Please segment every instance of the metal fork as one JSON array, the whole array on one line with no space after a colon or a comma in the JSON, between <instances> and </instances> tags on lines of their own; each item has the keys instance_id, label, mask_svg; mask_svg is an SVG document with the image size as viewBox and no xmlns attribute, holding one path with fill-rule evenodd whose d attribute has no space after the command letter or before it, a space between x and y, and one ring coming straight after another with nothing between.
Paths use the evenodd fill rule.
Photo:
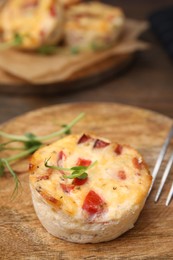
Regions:
<instances>
[{"instance_id":1,"label":"metal fork","mask_svg":"<svg viewBox=\"0 0 173 260\"><path fill-rule=\"evenodd\" d=\"M151 187L150 188L149 192L148 196L149 195L151 191L157 176L159 172L159 170L165 155L172 138L173 138L173 126L172 126L170 131L162 147L159 155L154 168L152 175L153 178ZM155 197L155 202L157 202L158 201L162 191L164 185L170 172L172 166L173 160L173 152L172 152L162 176L162 177L157 193ZM168 206L171 201L171 200L173 196L173 181L168 195L166 201L165 205Z\"/></svg>"}]
</instances>

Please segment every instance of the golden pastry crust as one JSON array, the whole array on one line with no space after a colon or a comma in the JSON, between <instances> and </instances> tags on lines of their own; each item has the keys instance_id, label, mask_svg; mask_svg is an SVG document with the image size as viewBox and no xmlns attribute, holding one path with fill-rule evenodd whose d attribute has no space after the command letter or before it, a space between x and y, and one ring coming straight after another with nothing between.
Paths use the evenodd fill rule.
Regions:
<instances>
[{"instance_id":1,"label":"golden pastry crust","mask_svg":"<svg viewBox=\"0 0 173 260\"><path fill-rule=\"evenodd\" d=\"M125 18L123 13L121 9L116 7L111 6L96 2L92 2L88 3L82 3L72 7L67 11L66 16L65 35L67 44L71 47L79 48L83 50L88 49L101 49L109 47L116 42L121 33L123 29Z\"/></svg>"},{"instance_id":2,"label":"golden pastry crust","mask_svg":"<svg viewBox=\"0 0 173 260\"><path fill-rule=\"evenodd\" d=\"M61 39L63 32L63 22L64 24L63 10L59 1L55 0L9 0L3 7L0 13L0 25L2 34L2 38L4 42L13 42L15 35L19 35L22 39L22 42L18 48L27 49L34 49L46 44L52 44L56 43Z\"/></svg>"},{"instance_id":3,"label":"golden pastry crust","mask_svg":"<svg viewBox=\"0 0 173 260\"><path fill-rule=\"evenodd\" d=\"M73 242L84 243L93 243L111 240L122 234L133 226L144 204L151 182L151 176L147 167L140 154L135 150L128 146L124 146L110 142L109 140L92 135L86 134L82 135L71 135L39 150L32 156L30 163L30 185L32 193L34 206L37 214L44 227L53 235ZM76 166L88 166L95 162L93 166L87 170L88 176L83 179L76 178L70 179L63 177L70 174L69 171L56 170L45 167L45 160L50 159L48 164L65 168L70 168Z\"/></svg>"}]
</instances>

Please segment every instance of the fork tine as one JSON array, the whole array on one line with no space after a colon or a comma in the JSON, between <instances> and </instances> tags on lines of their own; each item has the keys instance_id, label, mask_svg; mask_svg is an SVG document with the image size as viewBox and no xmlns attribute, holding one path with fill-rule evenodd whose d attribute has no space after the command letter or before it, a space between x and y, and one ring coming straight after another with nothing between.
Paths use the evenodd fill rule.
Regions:
<instances>
[{"instance_id":1,"label":"fork tine","mask_svg":"<svg viewBox=\"0 0 173 260\"><path fill-rule=\"evenodd\" d=\"M156 178L160 168L162 162L164 157L167 150L168 144L169 146L170 141L173 136L173 126L172 126L168 135L162 147L159 155L154 168L152 175L153 179L152 178L152 183L150 189L148 193L148 197L151 191Z\"/></svg>"},{"instance_id":2,"label":"fork tine","mask_svg":"<svg viewBox=\"0 0 173 260\"><path fill-rule=\"evenodd\" d=\"M168 206L172 198L173 194L173 183L172 181L172 185L169 192L165 205Z\"/></svg>"},{"instance_id":3,"label":"fork tine","mask_svg":"<svg viewBox=\"0 0 173 260\"><path fill-rule=\"evenodd\" d=\"M155 202L157 202L159 198L164 185L170 172L172 166L173 160L173 152L168 162L162 177L158 191L155 198Z\"/></svg>"}]
</instances>

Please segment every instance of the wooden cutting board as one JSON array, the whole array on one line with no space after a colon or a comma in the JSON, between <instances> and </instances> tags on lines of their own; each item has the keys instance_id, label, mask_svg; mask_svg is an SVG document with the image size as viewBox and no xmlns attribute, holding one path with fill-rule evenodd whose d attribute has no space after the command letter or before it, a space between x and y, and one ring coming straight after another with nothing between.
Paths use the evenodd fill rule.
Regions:
<instances>
[{"instance_id":1,"label":"wooden cutting board","mask_svg":"<svg viewBox=\"0 0 173 260\"><path fill-rule=\"evenodd\" d=\"M154 198L159 182L159 178L157 179L152 193L147 201L145 206L134 228L115 240L110 242L95 244L86 244L82 245L70 243L51 236L42 226L37 218L32 205L31 196L28 184L28 175L27 171L28 165L27 159L14 165L15 170L18 172L22 187L18 196L14 201L10 201L10 197L13 187L13 183L12 179L8 174L4 177L0 179L0 259L57 259L61 260L82 259L92 260L101 259L121 259L135 260L152 259L166 260L173 259L173 200L169 207L163 206L171 184L173 171L167 182L160 200L158 204L153 203ZM10 133L21 134L28 132L32 132L38 135L43 135L59 129L59 126L70 121L81 112L86 112L86 117L73 128L73 133L77 133L90 131L120 143L126 143L132 145L142 153L150 168L152 170L163 142L173 122L171 119L159 114L149 111L133 107L123 105L107 103L80 103L76 104L59 105L34 111L12 120L1 126L3 130Z\"/></svg>"}]
</instances>

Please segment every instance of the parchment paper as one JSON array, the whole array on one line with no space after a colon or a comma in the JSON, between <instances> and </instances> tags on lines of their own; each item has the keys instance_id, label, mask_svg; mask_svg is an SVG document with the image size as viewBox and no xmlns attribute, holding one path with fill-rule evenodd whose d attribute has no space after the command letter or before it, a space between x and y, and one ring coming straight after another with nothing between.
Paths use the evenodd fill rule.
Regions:
<instances>
[{"instance_id":1,"label":"parchment paper","mask_svg":"<svg viewBox=\"0 0 173 260\"><path fill-rule=\"evenodd\" d=\"M70 54L65 47L61 53L48 56L42 55L35 53L30 53L17 51L12 49L0 52L0 69L10 74L30 83L35 84L51 83L55 82L59 82L63 81L67 79L75 73L100 62L104 62L104 60L111 57L116 60L116 55L119 55L127 53L132 53L139 50L144 50L149 47L149 44L138 40L140 34L147 29L148 23L144 21L139 21L128 19L127 18L124 30L120 39L115 45L108 49L103 51L92 52L77 54Z\"/></svg>"}]
</instances>

